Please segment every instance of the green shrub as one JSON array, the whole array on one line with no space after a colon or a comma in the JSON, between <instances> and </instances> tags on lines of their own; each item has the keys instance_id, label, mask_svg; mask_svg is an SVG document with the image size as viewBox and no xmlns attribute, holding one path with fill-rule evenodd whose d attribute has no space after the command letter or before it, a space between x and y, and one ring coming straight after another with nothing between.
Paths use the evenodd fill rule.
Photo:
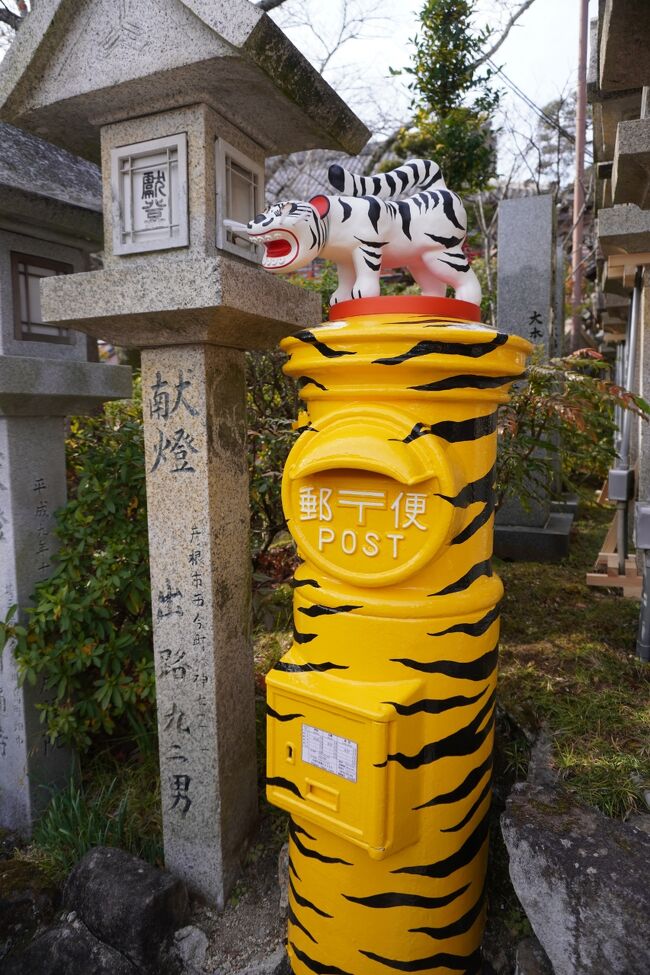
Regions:
<instances>
[{"instance_id":1,"label":"green shrub","mask_svg":"<svg viewBox=\"0 0 650 975\"><path fill-rule=\"evenodd\" d=\"M619 406L647 419L650 406L638 396L627 393L607 380L609 365L599 353L592 350L582 350L567 356L545 361L539 352L534 355L529 365L527 382L516 384L507 403L500 410L499 443L497 462L497 509L507 496L519 498L526 505L545 496L554 481L558 464L565 487L578 490L589 478L604 477L614 458L614 407Z\"/></svg>"},{"instance_id":2,"label":"green shrub","mask_svg":"<svg viewBox=\"0 0 650 975\"><path fill-rule=\"evenodd\" d=\"M162 865L162 832L157 751L150 748L127 759L122 753L117 757L104 750L87 765L82 781L71 780L65 788L54 795L34 828L31 846L20 857L37 864L46 874L56 880L62 880L78 860L95 846L112 846L121 848L154 864Z\"/></svg>"},{"instance_id":3,"label":"green shrub","mask_svg":"<svg viewBox=\"0 0 650 975\"><path fill-rule=\"evenodd\" d=\"M279 533L287 528L281 502L281 479L286 456L298 436L293 427L299 408L296 383L285 376L281 368L287 357L279 351L247 353L247 394L248 458L250 481L251 527L253 561L256 570L259 557L267 551Z\"/></svg>"},{"instance_id":4,"label":"green shrub","mask_svg":"<svg viewBox=\"0 0 650 975\"><path fill-rule=\"evenodd\" d=\"M56 534L61 542L54 574L36 587L32 606L26 610L24 625L5 627L5 637L16 639L15 651L21 679L33 684L41 681L47 693L38 708L51 740L61 739L80 750L86 749L94 738L127 729L136 734L153 727L155 710L155 686L152 647L145 484L140 395L133 400L108 404L100 416L72 420L67 447L69 501L57 514Z\"/></svg>"}]
</instances>

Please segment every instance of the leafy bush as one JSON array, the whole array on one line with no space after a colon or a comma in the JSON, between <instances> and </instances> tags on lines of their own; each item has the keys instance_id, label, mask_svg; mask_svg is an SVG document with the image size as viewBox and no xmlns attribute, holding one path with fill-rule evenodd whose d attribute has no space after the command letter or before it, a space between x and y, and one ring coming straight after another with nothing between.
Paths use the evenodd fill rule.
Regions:
<instances>
[{"instance_id":1,"label":"leafy bush","mask_svg":"<svg viewBox=\"0 0 650 975\"><path fill-rule=\"evenodd\" d=\"M543 361L540 355L533 358L528 370L528 381L515 386L508 403L501 407L500 416L496 503L498 508L507 496L520 498L525 505L544 497L556 475L558 465L567 488L578 489L589 478L604 477L614 458L614 407L619 406L645 418L650 414L650 406L640 397L622 390L607 379L608 364L598 352L586 349L562 358Z\"/></svg>"},{"instance_id":2,"label":"leafy bush","mask_svg":"<svg viewBox=\"0 0 650 975\"><path fill-rule=\"evenodd\" d=\"M139 754L126 760L123 754L118 757L104 751L88 764L82 782L72 779L64 789L53 795L45 811L35 825L31 846L21 854L22 858L36 863L48 876L61 881L77 861L95 846L116 846L157 865L162 865L162 832L157 749L148 748L144 755Z\"/></svg>"},{"instance_id":3,"label":"leafy bush","mask_svg":"<svg viewBox=\"0 0 650 975\"><path fill-rule=\"evenodd\" d=\"M134 400L107 404L101 416L72 420L67 447L69 501L57 514L56 534L61 542L54 574L36 587L33 606L26 610L24 625L4 626L4 637L16 639L15 653L21 678L34 685L40 680L46 690L45 701L37 706L51 740L65 741L82 751L98 736L128 729L135 735L154 726L155 688L152 648L145 484L140 394Z\"/></svg>"},{"instance_id":4,"label":"leafy bush","mask_svg":"<svg viewBox=\"0 0 650 975\"><path fill-rule=\"evenodd\" d=\"M283 375L282 366L287 357L278 351L247 353L248 458L250 477L251 531L254 566L258 568L259 557L267 551L279 533L287 528L281 503L281 480L285 459L298 434L294 430L294 422L299 410L296 383Z\"/></svg>"}]
</instances>

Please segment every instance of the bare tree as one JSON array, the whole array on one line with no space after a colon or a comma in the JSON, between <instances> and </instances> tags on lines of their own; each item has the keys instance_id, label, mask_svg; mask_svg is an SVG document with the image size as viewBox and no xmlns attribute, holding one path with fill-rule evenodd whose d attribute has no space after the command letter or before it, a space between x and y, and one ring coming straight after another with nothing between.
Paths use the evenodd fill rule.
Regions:
<instances>
[{"instance_id":1,"label":"bare tree","mask_svg":"<svg viewBox=\"0 0 650 975\"><path fill-rule=\"evenodd\" d=\"M512 28L519 19L532 5L535 0L524 0L508 17L507 22L492 32L492 37L496 37L491 46L472 64L472 70L475 71L492 58L500 48L507 38ZM499 4L508 14L512 6L510 0L504 0Z\"/></svg>"}]
</instances>

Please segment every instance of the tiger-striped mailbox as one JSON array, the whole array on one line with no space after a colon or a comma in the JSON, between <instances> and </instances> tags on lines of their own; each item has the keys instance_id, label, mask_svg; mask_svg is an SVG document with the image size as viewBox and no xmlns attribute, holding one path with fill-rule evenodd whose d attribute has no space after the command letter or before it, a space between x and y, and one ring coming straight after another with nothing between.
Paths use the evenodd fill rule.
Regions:
<instances>
[{"instance_id":1,"label":"tiger-striped mailbox","mask_svg":"<svg viewBox=\"0 0 650 975\"><path fill-rule=\"evenodd\" d=\"M285 371L298 380L308 411L284 471L283 498L288 523L303 561L294 578L294 645L268 676L268 796L290 814L290 903L288 948L295 975L329 972L374 975L386 971L479 973L488 836L501 582L490 568L493 532L493 489L498 404L506 401L509 384L523 372L529 343L480 325L477 304L443 297L366 297L333 305L329 322L281 342L290 359ZM458 224L452 257L439 244L431 259L463 264L464 213L457 197L446 190L420 192L429 197L429 237L454 237L451 216ZM405 220L416 196L392 212L376 212L378 227L360 227L362 200L328 196L329 212L356 206L360 217L353 232L367 250L391 247L390 222ZM281 219L266 232L281 240Z\"/></svg>"}]
</instances>

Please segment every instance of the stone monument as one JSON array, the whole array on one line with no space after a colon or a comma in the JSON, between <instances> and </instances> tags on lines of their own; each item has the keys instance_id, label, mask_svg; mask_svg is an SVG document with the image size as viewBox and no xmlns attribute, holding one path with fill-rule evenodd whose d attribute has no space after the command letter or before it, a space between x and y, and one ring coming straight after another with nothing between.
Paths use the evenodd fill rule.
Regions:
<instances>
[{"instance_id":1,"label":"stone monument","mask_svg":"<svg viewBox=\"0 0 650 975\"><path fill-rule=\"evenodd\" d=\"M62 328L78 327L118 344L142 348L146 463L165 856L167 866L221 908L236 877L239 859L256 814L256 775L250 613L249 513L246 450L244 350L273 346L282 337L319 320L319 298L259 270L255 245L236 236L224 221L246 222L264 207L264 157L318 146L357 152L368 138L367 130L260 9L246 0L148 0L129 7L104 0L57 0L35 6L0 70L1 116L103 164L106 269L79 275L43 288L44 314Z\"/></svg>"},{"instance_id":2,"label":"stone monument","mask_svg":"<svg viewBox=\"0 0 650 975\"><path fill-rule=\"evenodd\" d=\"M0 617L4 619L12 605L27 606L36 584L48 578L54 567L57 547L53 515L66 501L65 416L94 410L107 400L131 396L130 369L87 361L91 344L83 333L44 322L39 295L40 280L89 269L89 253L98 248L101 237L101 183L97 167L8 125L0 125ZM0 655L0 826L28 836L34 817L50 797L46 787L63 785L73 766L73 755L65 749L48 744L35 706L43 696L41 687L20 686L10 644Z\"/></svg>"},{"instance_id":3,"label":"stone monument","mask_svg":"<svg viewBox=\"0 0 650 975\"><path fill-rule=\"evenodd\" d=\"M555 235L554 231L555 219L552 195L543 195L505 200L499 204L498 223L498 267L497 318L500 328L507 333L521 336L541 348L542 355L546 358L555 354L561 340L554 327L553 307L557 300L554 290ZM571 512L553 510L551 498L552 478L547 484L537 484L538 496L527 511L516 497L507 497L496 517L494 551L499 557L535 561L554 561L568 554L569 536L573 516Z\"/></svg>"}]
</instances>

